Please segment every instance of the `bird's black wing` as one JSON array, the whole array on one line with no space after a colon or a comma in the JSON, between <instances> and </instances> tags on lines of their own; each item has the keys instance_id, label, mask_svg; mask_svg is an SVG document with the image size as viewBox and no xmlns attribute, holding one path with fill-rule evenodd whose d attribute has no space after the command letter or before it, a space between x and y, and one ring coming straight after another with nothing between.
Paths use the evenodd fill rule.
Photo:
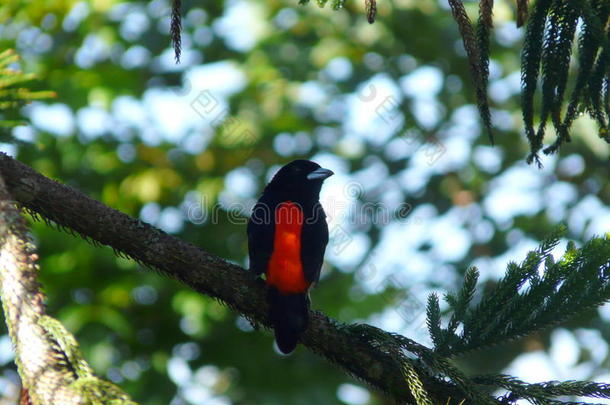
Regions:
<instances>
[{"instance_id":1,"label":"bird's black wing","mask_svg":"<svg viewBox=\"0 0 610 405\"><path fill-rule=\"evenodd\" d=\"M254 208L250 219L247 228L249 255L250 265L249 263L250 270L255 272L258 275L265 273L271 256L273 251L275 226L274 225L274 209L263 196L257 203Z\"/></svg>"},{"instance_id":2,"label":"bird's black wing","mask_svg":"<svg viewBox=\"0 0 610 405\"><path fill-rule=\"evenodd\" d=\"M318 203L314 205L312 212L305 215L304 222L301 234L301 260L303 265L303 269L305 277L310 283L314 283L318 281L324 257L325 250L329 239L329 235L325 212L320 204Z\"/></svg>"}]
</instances>

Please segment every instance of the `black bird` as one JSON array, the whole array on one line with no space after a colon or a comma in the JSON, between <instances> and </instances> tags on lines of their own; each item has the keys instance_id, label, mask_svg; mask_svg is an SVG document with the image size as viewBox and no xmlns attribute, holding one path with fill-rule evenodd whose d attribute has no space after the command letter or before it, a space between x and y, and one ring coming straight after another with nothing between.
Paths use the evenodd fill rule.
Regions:
<instances>
[{"instance_id":1,"label":"black bird","mask_svg":"<svg viewBox=\"0 0 610 405\"><path fill-rule=\"evenodd\" d=\"M295 160L281 168L265 188L262 195L254 208L247 228L249 249L250 269L259 275L266 274L267 298L269 306L269 317L274 328L277 345L282 352L287 354L293 351L301 334L306 330L308 323L309 300L308 292L311 285L318 281L325 251L329 236L325 213L319 201L319 194L324 180L334 173L309 160Z\"/></svg>"}]
</instances>

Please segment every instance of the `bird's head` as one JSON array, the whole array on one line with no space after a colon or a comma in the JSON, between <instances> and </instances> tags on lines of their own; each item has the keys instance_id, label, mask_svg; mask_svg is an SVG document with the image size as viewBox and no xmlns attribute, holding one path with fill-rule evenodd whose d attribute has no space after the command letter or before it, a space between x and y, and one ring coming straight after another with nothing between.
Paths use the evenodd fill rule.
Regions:
<instances>
[{"instance_id":1,"label":"bird's head","mask_svg":"<svg viewBox=\"0 0 610 405\"><path fill-rule=\"evenodd\" d=\"M323 181L334 174L331 170L326 169L314 162L307 160L295 160L282 167L275 175L265 190L274 190L289 194L306 195L310 195L318 197Z\"/></svg>"}]
</instances>

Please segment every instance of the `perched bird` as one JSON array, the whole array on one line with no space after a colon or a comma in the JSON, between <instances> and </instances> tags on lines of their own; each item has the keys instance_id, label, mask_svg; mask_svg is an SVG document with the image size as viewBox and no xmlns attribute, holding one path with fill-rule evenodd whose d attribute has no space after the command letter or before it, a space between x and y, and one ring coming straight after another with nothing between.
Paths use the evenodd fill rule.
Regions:
<instances>
[{"instance_id":1,"label":"perched bird","mask_svg":"<svg viewBox=\"0 0 610 405\"><path fill-rule=\"evenodd\" d=\"M294 350L300 335L307 329L309 305L308 291L311 285L318 281L329 234L324 211L319 201L319 196L323 181L334 173L309 160L295 160L281 168L265 188L262 195L253 210L247 229L249 249L250 269L259 275L266 274L267 298L269 306L269 317L275 332L276 343L283 353L288 354Z\"/></svg>"}]
</instances>

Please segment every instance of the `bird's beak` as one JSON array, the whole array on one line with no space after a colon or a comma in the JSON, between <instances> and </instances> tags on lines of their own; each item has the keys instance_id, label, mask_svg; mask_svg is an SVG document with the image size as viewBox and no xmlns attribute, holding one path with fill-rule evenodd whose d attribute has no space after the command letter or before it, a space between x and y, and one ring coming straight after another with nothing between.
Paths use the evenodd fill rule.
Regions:
<instances>
[{"instance_id":1,"label":"bird's beak","mask_svg":"<svg viewBox=\"0 0 610 405\"><path fill-rule=\"evenodd\" d=\"M308 180L323 180L333 175L335 173L330 170L322 168L319 168L314 171L308 174L307 177Z\"/></svg>"}]
</instances>

